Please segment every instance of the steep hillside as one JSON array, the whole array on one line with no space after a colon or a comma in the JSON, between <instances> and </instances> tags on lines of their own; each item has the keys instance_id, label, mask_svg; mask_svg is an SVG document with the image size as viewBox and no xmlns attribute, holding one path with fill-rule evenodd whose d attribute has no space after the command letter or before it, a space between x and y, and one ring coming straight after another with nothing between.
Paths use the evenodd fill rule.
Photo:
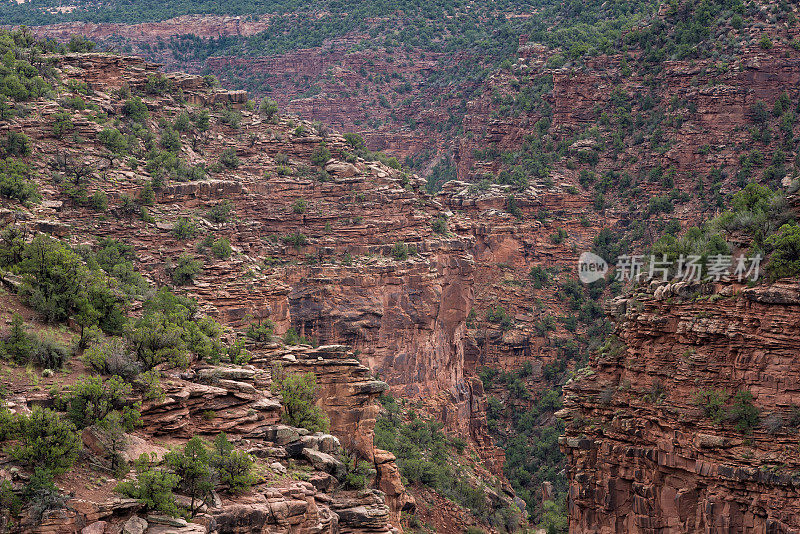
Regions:
<instances>
[{"instance_id":1,"label":"steep hillside","mask_svg":"<svg viewBox=\"0 0 800 534\"><path fill-rule=\"evenodd\" d=\"M575 281L574 265L579 254L590 249L614 263L620 253L736 252L754 214L735 213L718 237L701 224L731 207L732 195L753 181L780 190L797 188L798 43L795 6L786 2L616 2L411 5L257 3L232 5L78 4L72 13L43 13L41 5L5 6L9 21L44 24L33 31L67 41L76 32L165 63L167 70L186 68L274 98L282 108L362 136L340 136L296 117L270 120L243 94L214 89L214 79L170 75L171 86L147 63L82 54L63 59L79 77L111 91L127 85L146 95L154 141L142 136L114 157L96 143L54 142L41 123L55 114L20 116L13 120L38 144L40 177L46 160L68 150L92 166L95 183L40 187L46 201L71 200L35 219L70 224L72 234L89 243L94 235L120 237L136 246L143 274L158 284L173 284L190 262L179 253L200 247L205 265L181 291L198 298L205 312L238 329L269 317L278 333L353 346L362 362L389 384L377 430L381 442L407 455L397 462L418 498L419 519L438 529L460 531L477 514L496 526L513 527L512 489L484 472L486 500L474 499L433 466L454 436L463 436L484 464L470 469L504 474L536 525L566 529L567 475L556 441L564 426L553 414L561 407L561 386L607 342L611 328L600 303L623 289L611 280L584 286ZM123 221L100 226L82 203L99 187L107 189ZM126 97L95 100L125 134L139 135L119 109ZM224 198L233 201L236 218L222 224L204 215ZM594 528L608 517L591 511L571 517L577 530ZM196 104L213 106L207 133L197 127ZM212 246L223 237L233 246L231 259L214 259ZM80 138L93 138L106 126L80 122ZM151 199L143 217L123 194ZM416 449L407 442L419 432L428 446ZM150 150L156 142L185 163ZM77 51L90 46L78 38L69 45ZM186 220L188 206L195 215L197 230ZM367 151L385 148L397 160ZM429 415L444 425L444 435L430 423ZM81 174L60 164L60 174Z\"/></svg>"},{"instance_id":2,"label":"steep hillside","mask_svg":"<svg viewBox=\"0 0 800 534\"><path fill-rule=\"evenodd\" d=\"M504 528L525 523L498 468L503 459L486 434L481 383L465 372L464 331L472 297L472 237L454 235L443 207L424 192L424 181L399 169L395 159L366 151L359 136L332 134L323 125L280 115L269 100L258 106L242 92L219 90L202 77L163 74L143 60L96 53L68 53L53 43L37 43L25 31L2 35L4 58L2 135L3 267L10 309L22 311L29 324L14 321L4 343L9 416L24 428L35 405L53 407L46 416L83 429L84 452L49 472L59 489L49 486L40 511L15 500L35 490L28 481L30 464L13 455L3 458L12 468L4 474L4 507L15 528L36 530L39 511L47 519L38 526L65 532L99 520L115 526L137 511L151 523L160 524L154 511L175 512L162 502L141 505L111 497L116 482L126 476L116 469L147 449L123 456L124 462L105 465L105 416L72 413L72 398L88 387L102 387L99 399L124 416L125 442L180 446L194 433L210 437L225 430L255 471L246 488L219 502L199 498L205 508L182 513L196 518L184 531L239 532L275 521L325 532L341 529L382 532L414 521L414 500L405 489L392 453L373 449L373 430L379 409L374 400L388 385L369 376L378 372L396 394L422 401L414 414L404 405L397 424L441 414L448 437L432 426L430 435L449 451L433 483L454 516L438 513L431 519L441 529L451 525ZM296 415L296 396L310 390L339 441L295 428L325 429L329 426ZM173 476L156 463L142 466L121 492L136 499L144 476ZM40 355L49 331L58 331L58 344ZM294 384L312 370L316 386ZM2 436L13 444L26 438L14 431ZM58 494L71 498L64 513ZM283 484L297 478L310 484Z\"/></svg>"}]
</instances>

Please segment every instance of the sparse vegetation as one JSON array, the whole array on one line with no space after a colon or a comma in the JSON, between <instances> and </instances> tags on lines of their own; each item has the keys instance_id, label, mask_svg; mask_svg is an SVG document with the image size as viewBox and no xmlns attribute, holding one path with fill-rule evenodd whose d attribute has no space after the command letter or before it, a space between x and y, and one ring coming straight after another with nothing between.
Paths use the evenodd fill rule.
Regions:
<instances>
[{"instance_id":1,"label":"sparse vegetation","mask_svg":"<svg viewBox=\"0 0 800 534\"><path fill-rule=\"evenodd\" d=\"M295 426L305 428L312 432L319 431L327 431L329 427L328 417L318 405L314 405L317 385L315 374L310 372L306 373L298 373L292 372L284 373L278 369L278 378L273 378L273 386L282 397L282 403L284 407L283 419L285 423Z\"/></svg>"}]
</instances>

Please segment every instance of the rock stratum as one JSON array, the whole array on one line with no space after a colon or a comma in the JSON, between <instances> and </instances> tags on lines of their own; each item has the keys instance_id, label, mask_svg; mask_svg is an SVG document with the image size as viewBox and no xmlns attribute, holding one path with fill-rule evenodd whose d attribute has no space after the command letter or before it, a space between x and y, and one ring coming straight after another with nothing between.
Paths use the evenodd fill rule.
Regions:
<instances>
[{"instance_id":1,"label":"rock stratum","mask_svg":"<svg viewBox=\"0 0 800 534\"><path fill-rule=\"evenodd\" d=\"M800 298L796 280L749 288L732 285L655 284L610 302L607 309L616 322L616 338L565 389L565 409L559 414L568 420L567 431L561 442L568 459L570 532L795 532L800 526L796 448L797 432L792 418L798 402L796 353ZM705 415L698 391L751 391L763 424L744 434L727 421L716 424Z\"/></svg>"}]
</instances>

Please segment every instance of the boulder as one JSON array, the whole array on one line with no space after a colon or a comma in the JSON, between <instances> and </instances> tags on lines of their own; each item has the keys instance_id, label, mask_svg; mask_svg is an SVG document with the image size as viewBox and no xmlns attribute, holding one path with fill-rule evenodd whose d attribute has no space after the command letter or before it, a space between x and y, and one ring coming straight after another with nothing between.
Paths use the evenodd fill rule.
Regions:
<instances>
[{"instance_id":1,"label":"boulder","mask_svg":"<svg viewBox=\"0 0 800 534\"><path fill-rule=\"evenodd\" d=\"M282 464L279 462L272 462L269 466L274 472L280 474L284 474L287 472L287 468Z\"/></svg>"},{"instance_id":2,"label":"boulder","mask_svg":"<svg viewBox=\"0 0 800 534\"><path fill-rule=\"evenodd\" d=\"M119 453L123 460L127 462L132 462L139 458L140 454L146 454L149 458L153 453L159 462L169 450L165 448L154 444L136 436L125 434L125 447ZM84 429L81 435L84 446L94 454L106 458L109 454L103 433L95 425Z\"/></svg>"},{"instance_id":3,"label":"boulder","mask_svg":"<svg viewBox=\"0 0 800 534\"><path fill-rule=\"evenodd\" d=\"M148 522L144 519L138 516L132 516L123 524L121 534L144 534L148 527Z\"/></svg>"},{"instance_id":4,"label":"boulder","mask_svg":"<svg viewBox=\"0 0 800 534\"><path fill-rule=\"evenodd\" d=\"M323 434L317 437L318 450L325 453L331 453L338 452L341 447L340 442L338 438L332 435L328 434Z\"/></svg>"},{"instance_id":5,"label":"boulder","mask_svg":"<svg viewBox=\"0 0 800 534\"><path fill-rule=\"evenodd\" d=\"M332 161L325 166L325 171L331 174L341 177L353 177L359 175L360 173L358 169L355 165L346 162Z\"/></svg>"},{"instance_id":6,"label":"boulder","mask_svg":"<svg viewBox=\"0 0 800 534\"><path fill-rule=\"evenodd\" d=\"M97 521L90 524L85 527L81 530L81 534L104 534L107 524L105 521Z\"/></svg>"},{"instance_id":7,"label":"boulder","mask_svg":"<svg viewBox=\"0 0 800 534\"><path fill-rule=\"evenodd\" d=\"M344 466L342 462L335 458L331 455L326 453L311 449L303 449L303 456L312 464L315 469L329 473L338 478L340 478L340 476L344 470Z\"/></svg>"},{"instance_id":8,"label":"boulder","mask_svg":"<svg viewBox=\"0 0 800 534\"><path fill-rule=\"evenodd\" d=\"M169 451L164 447L159 446L136 436L128 435L128 443L125 450L121 452L122 458L127 462L132 462L139 458L140 454L145 454L149 457L155 455L156 461L160 462Z\"/></svg>"},{"instance_id":9,"label":"boulder","mask_svg":"<svg viewBox=\"0 0 800 534\"><path fill-rule=\"evenodd\" d=\"M252 404L251 408L258 411L281 411L281 403L277 399L267 398L262 398Z\"/></svg>"},{"instance_id":10,"label":"boulder","mask_svg":"<svg viewBox=\"0 0 800 534\"><path fill-rule=\"evenodd\" d=\"M187 521L179 517L172 517L167 515L157 514L150 514L147 516L147 520L150 524L151 528L155 525L163 525L173 527L184 527L188 525Z\"/></svg>"},{"instance_id":11,"label":"boulder","mask_svg":"<svg viewBox=\"0 0 800 534\"><path fill-rule=\"evenodd\" d=\"M300 434L296 428L281 424L277 425L273 425L264 429L263 439L276 443L279 445L285 445L299 440Z\"/></svg>"},{"instance_id":12,"label":"boulder","mask_svg":"<svg viewBox=\"0 0 800 534\"><path fill-rule=\"evenodd\" d=\"M335 510L339 517L339 521L340 525L352 528L377 529L385 527L389 520L389 508L385 505L362 505L355 507Z\"/></svg>"},{"instance_id":13,"label":"boulder","mask_svg":"<svg viewBox=\"0 0 800 534\"><path fill-rule=\"evenodd\" d=\"M255 376L255 369L238 367L212 367L197 370L197 375L200 380L207 381L212 381L216 379L222 379L238 381L245 380L252 380Z\"/></svg>"}]
</instances>

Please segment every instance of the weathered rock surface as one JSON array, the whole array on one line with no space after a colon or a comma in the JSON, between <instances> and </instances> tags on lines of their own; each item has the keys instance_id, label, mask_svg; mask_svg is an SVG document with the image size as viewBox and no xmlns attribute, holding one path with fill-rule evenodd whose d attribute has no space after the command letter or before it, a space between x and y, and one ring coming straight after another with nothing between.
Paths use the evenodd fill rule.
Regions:
<instances>
[{"instance_id":1,"label":"weathered rock surface","mask_svg":"<svg viewBox=\"0 0 800 534\"><path fill-rule=\"evenodd\" d=\"M797 281L755 287L658 285L613 302L608 308L616 320L618 338L591 363L591 368L577 376L565 389L565 409L561 414L569 421L562 447L568 458L570 532L796 532L800 526L797 430L789 424L795 406L800 402L800 370L798 366L800 313ZM762 422L745 435L728 422L713 424L697 403L697 392L714 389L729 395L739 391L751 391Z\"/></svg>"}]
</instances>

